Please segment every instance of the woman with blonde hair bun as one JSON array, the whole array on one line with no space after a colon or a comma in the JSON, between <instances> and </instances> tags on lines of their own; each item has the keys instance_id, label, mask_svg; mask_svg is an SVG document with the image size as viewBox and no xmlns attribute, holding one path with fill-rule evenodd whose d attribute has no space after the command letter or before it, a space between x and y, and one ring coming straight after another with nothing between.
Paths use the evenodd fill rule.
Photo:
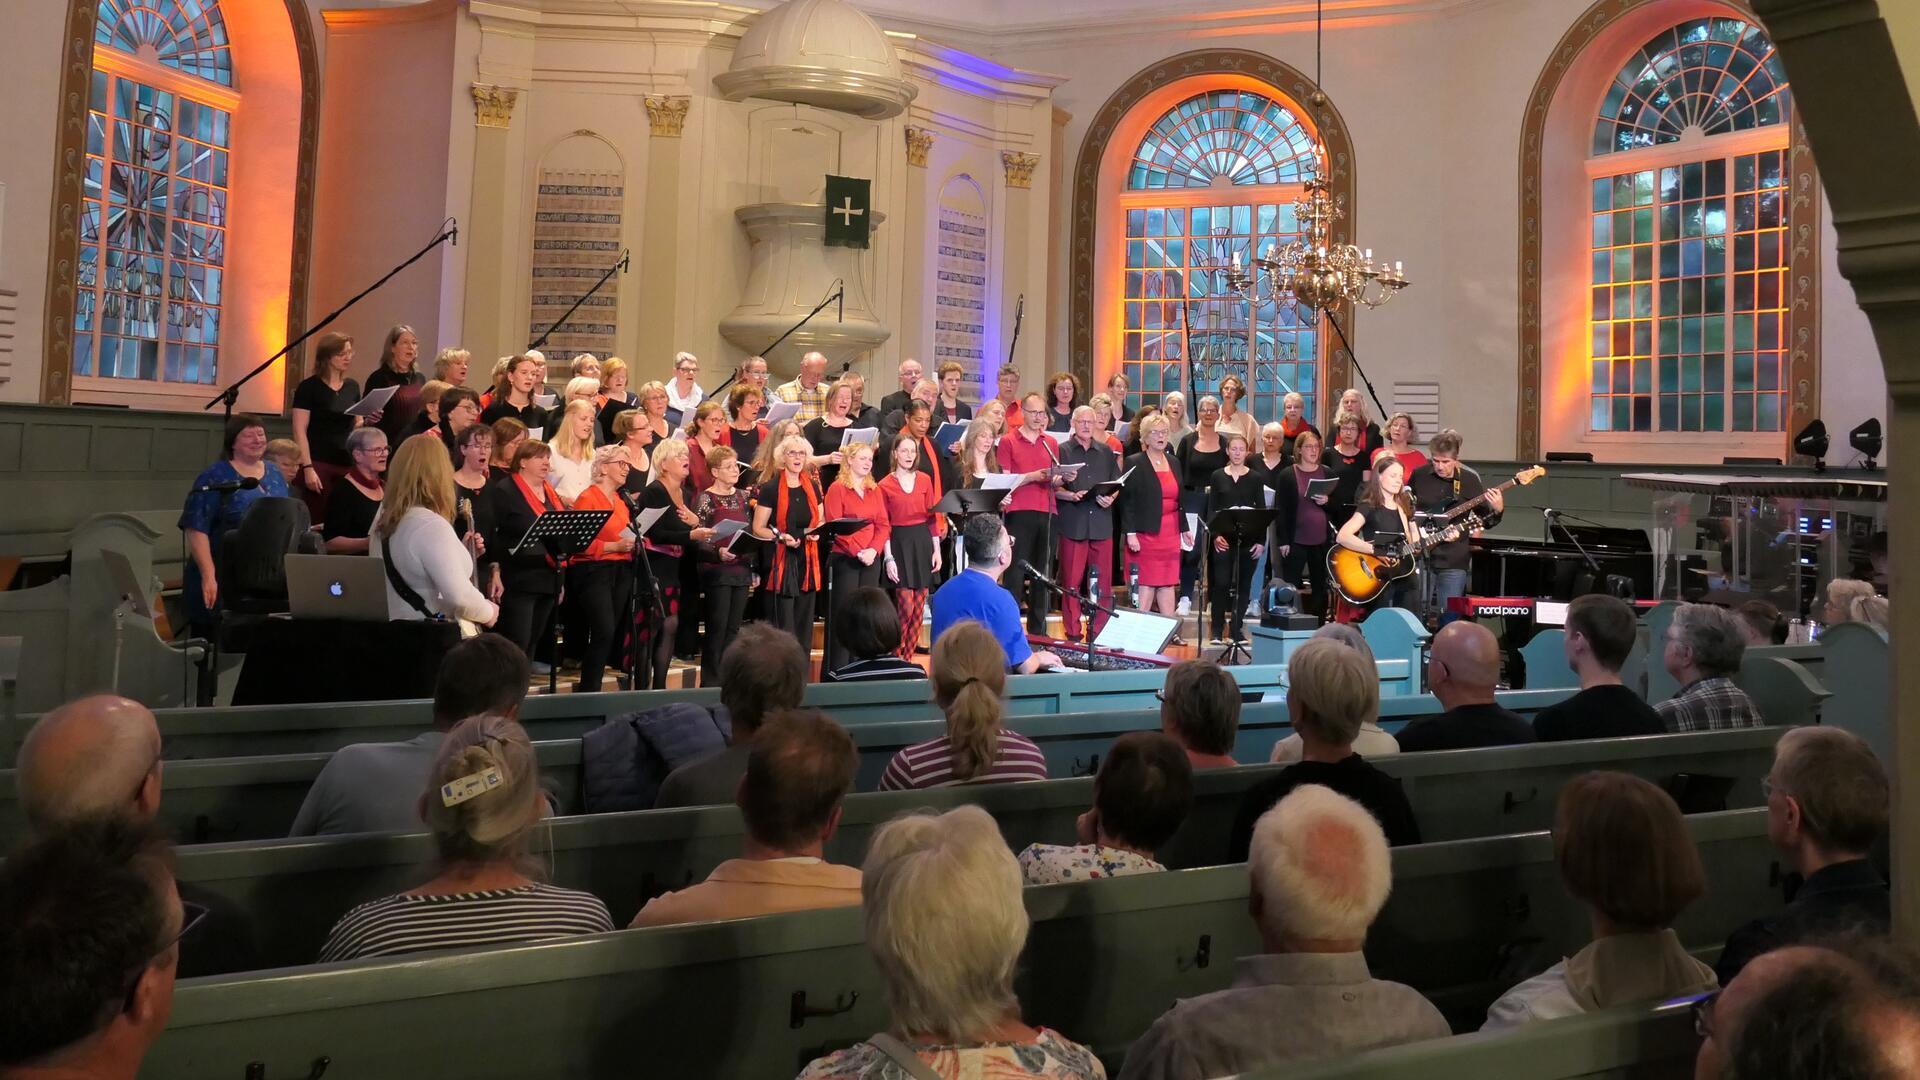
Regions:
<instances>
[{"instance_id":1,"label":"woman with blonde hair bun","mask_svg":"<svg viewBox=\"0 0 1920 1080\"><path fill-rule=\"evenodd\" d=\"M453 470L442 443L433 435L417 435L405 441L389 463L381 506L370 528L368 555L387 560L392 569L386 584L387 607L392 620L422 620L448 616L480 625L493 625L499 610L474 583L474 553L453 529L456 500Z\"/></svg>"},{"instance_id":2,"label":"woman with blonde hair bun","mask_svg":"<svg viewBox=\"0 0 1920 1080\"><path fill-rule=\"evenodd\" d=\"M548 812L533 748L521 724L502 716L483 715L464 720L443 738L420 805L422 819L432 834L440 865L438 875L417 888L353 908L332 929L318 959L323 963L452 948L527 943L614 930L607 908L595 896L539 882L530 856L534 832Z\"/></svg>"},{"instance_id":3,"label":"woman with blonde hair bun","mask_svg":"<svg viewBox=\"0 0 1920 1080\"><path fill-rule=\"evenodd\" d=\"M930 668L934 701L946 717L947 734L900 750L889 762L877 787L882 790L944 787L965 784L1048 779L1046 757L1029 738L1003 728L1008 661L1006 653L991 631L977 621L964 620L947 629L934 644Z\"/></svg>"}]
</instances>

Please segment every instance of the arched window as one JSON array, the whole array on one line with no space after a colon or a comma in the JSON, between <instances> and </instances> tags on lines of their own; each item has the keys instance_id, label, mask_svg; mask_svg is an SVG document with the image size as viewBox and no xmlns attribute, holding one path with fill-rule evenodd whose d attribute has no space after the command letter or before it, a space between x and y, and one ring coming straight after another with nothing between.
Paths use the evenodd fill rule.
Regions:
<instances>
[{"instance_id":1,"label":"arched window","mask_svg":"<svg viewBox=\"0 0 1920 1080\"><path fill-rule=\"evenodd\" d=\"M74 328L74 375L155 384L210 384L215 383L227 242L230 129L238 102L225 23L217 0L99 0L88 121Z\"/></svg>"},{"instance_id":2,"label":"arched window","mask_svg":"<svg viewBox=\"0 0 1920 1080\"><path fill-rule=\"evenodd\" d=\"M1736 18L1718 17L1686 21L1652 36L1619 70L1600 102L1588 161L1591 225L1589 430L1596 432L1772 432L1782 430L1787 411L1788 299L1788 154L1791 101L1785 73L1771 42L1759 27Z\"/></svg>"},{"instance_id":3,"label":"arched window","mask_svg":"<svg viewBox=\"0 0 1920 1080\"><path fill-rule=\"evenodd\" d=\"M1293 202L1320 167L1316 136L1292 102L1248 88L1206 90L1184 98L1153 121L1135 148L1116 205L1124 216L1121 367L1130 380L1132 407L1155 402L1176 388L1210 393L1229 372L1240 375L1248 386L1247 408L1262 421L1279 418L1281 397L1295 389L1307 396L1310 417L1319 383L1318 334L1314 317L1272 302L1251 307L1228 287L1225 271L1237 259L1246 264L1253 250L1292 241L1300 233ZM1193 359L1195 387L1187 387L1189 356Z\"/></svg>"}]
</instances>

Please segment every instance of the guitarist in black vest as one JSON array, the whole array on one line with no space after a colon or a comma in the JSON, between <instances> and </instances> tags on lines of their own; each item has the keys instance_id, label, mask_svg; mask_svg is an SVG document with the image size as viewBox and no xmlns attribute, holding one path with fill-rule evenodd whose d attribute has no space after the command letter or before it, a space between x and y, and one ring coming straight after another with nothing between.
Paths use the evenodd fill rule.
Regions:
<instances>
[{"instance_id":1,"label":"guitarist in black vest","mask_svg":"<svg viewBox=\"0 0 1920 1080\"><path fill-rule=\"evenodd\" d=\"M1367 480L1351 517L1340 528L1334 542L1340 547L1369 556L1397 559L1403 547L1417 543L1423 537L1413 519L1413 502L1405 481L1404 467L1389 449L1374 452ZM1354 621L1381 607L1414 608L1415 581L1410 557L1378 571L1379 576L1387 580L1381 590L1363 605L1352 604L1342 597L1339 621Z\"/></svg>"},{"instance_id":2,"label":"guitarist in black vest","mask_svg":"<svg viewBox=\"0 0 1920 1080\"><path fill-rule=\"evenodd\" d=\"M1498 523L1505 507L1501 491L1489 491L1478 473L1461 463L1459 456L1463 441L1459 431L1450 428L1439 431L1430 442L1429 461L1414 470L1408 481L1416 509L1426 513L1442 512L1486 494L1486 510L1477 513L1484 527ZM1470 537L1464 536L1439 544L1429 553L1422 606L1431 625L1445 618L1447 600L1467 593L1469 579Z\"/></svg>"}]
</instances>

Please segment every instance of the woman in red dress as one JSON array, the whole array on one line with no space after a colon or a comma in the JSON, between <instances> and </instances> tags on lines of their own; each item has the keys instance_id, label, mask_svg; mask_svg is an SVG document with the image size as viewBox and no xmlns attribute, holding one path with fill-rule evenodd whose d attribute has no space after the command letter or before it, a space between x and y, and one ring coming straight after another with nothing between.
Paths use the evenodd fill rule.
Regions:
<instances>
[{"instance_id":1,"label":"woman in red dress","mask_svg":"<svg viewBox=\"0 0 1920 1080\"><path fill-rule=\"evenodd\" d=\"M944 517L934 512L943 488L937 476L921 471L918 465L925 441L904 430L893 442L890 456L893 469L878 485L891 529L885 555L886 581L893 586L895 606L902 632L897 654L902 660L913 661L918 647L927 597L942 562L937 538L945 532Z\"/></svg>"},{"instance_id":2,"label":"woman in red dress","mask_svg":"<svg viewBox=\"0 0 1920 1080\"><path fill-rule=\"evenodd\" d=\"M1128 581L1137 583L1151 597L1144 606L1170 616L1175 614L1183 543L1191 541L1191 534L1183 533L1184 519L1180 511L1181 477L1167 450L1171 422L1163 415L1156 415L1144 421L1142 451L1129 457L1123 520L1126 536ZM1185 644L1177 635L1173 644Z\"/></svg>"},{"instance_id":3,"label":"woman in red dress","mask_svg":"<svg viewBox=\"0 0 1920 1080\"><path fill-rule=\"evenodd\" d=\"M869 523L855 532L834 537L829 565L829 611L836 624L855 591L866 586L881 586L884 561L890 530L884 500L872 475L876 447L871 443L856 443L845 449L838 477L828 489L825 500L826 520L858 519ZM838 634L830 634L822 671L836 671L854 658Z\"/></svg>"}]
</instances>

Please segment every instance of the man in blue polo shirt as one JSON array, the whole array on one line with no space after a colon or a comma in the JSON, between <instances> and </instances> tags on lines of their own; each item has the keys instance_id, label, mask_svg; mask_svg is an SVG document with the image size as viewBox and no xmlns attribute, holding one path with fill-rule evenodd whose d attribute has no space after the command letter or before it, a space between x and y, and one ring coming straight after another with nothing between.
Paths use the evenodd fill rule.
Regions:
<instances>
[{"instance_id":1,"label":"man in blue polo shirt","mask_svg":"<svg viewBox=\"0 0 1920 1080\"><path fill-rule=\"evenodd\" d=\"M961 532L969 567L943 584L931 597L933 639L937 641L947 628L962 620L976 620L994 634L1006 653L1011 670L1029 674L1044 668L1065 667L1059 657L1050 651L1033 651L1027 641L1018 607L1011 594L998 583L1012 561L1012 543L999 516L981 513L968 519Z\"/></svg>"}]
</instances>

